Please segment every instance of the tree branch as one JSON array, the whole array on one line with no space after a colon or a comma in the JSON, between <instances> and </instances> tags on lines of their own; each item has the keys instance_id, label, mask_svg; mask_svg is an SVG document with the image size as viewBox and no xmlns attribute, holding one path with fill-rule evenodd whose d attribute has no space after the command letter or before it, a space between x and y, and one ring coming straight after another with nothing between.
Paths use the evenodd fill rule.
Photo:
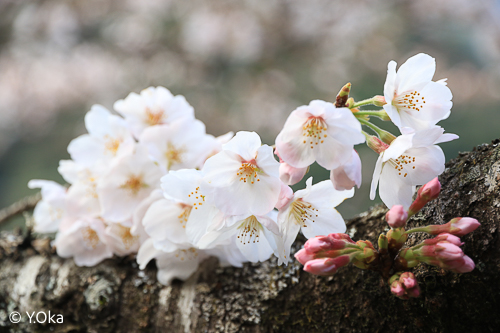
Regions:
<instances>
[{"instance_id":1,"label":"tree branch","mask_svg":"<svg viewBox=\"0 0 500 333\"><path fill-rule=\"evenodd\" d=\"M489 145L483 145L449 162L445 171L440 177L442 188L441 195L410 220L409 225L413 227L429 224L442 224L457 216L468 216L478 219L482 224L476 231L462 238L465 243L463 251L475 261L477 269L467 274L457 274L422 264L414 269L422 291L421 298L404 301L392 296L388 287L377 273L350 267L341 269L334 277L319 277L303 272L300 264L295 261L285 267L277 265L276 259L257 264L247 264L242 268L217 268L216 258L205 261L197 272L185 282L175 281L172 286L162 286L156 280L155 265L150 265L143 271L139 271L133 257L111 259L91 268L76 267L73 261L62 259L50 253L49 245L24 248L18 246L23 243L23 237L5 233L0 238L0 324L13 330L31 331L52 329L56 332L136 332L140 331L199 332L462 332L496 332L500 326L500 282L500 241L499 237L500 205L500 149L498 140ZM354 240L365 239L376 242L379 234L387 227L383 219L386 209L380 205L347 222L349 232ZM12 325L7 317L11 311L43 311L64 315L64 324L30 324L24 314L24 322ZM424 234L410 234L409 247L424 239ZM295 250L303 245L303 238L295 246Z\"/></svg>"}]
</instances>

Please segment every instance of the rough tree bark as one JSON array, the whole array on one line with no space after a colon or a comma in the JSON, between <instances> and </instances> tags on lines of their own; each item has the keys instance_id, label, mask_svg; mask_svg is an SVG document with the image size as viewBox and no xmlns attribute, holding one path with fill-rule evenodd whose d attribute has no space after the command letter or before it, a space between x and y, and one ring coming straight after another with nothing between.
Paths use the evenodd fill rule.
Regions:
<instances>
[{"instance_id":1,"label":"rough tree bark","mask_svg":"<svg viewBox=\"0 0 500 333\"><path fill-rule=\"evenodd\" d=\"M177 281L171 286L163 286L156 282L154 265L149 265L145 271L140 271L132 258L108 260L93 268L77 268L72 260L64 260L49 251L48 243L41 240L32 241L22 236L4 233L0 239L0 331L115 332L301 332L496 332L500 331L500 251L499 244L500 198L500 141L496 140L490 145L482 145L448 163L446 171L439 177L443 186L441 196L411 220L410 226L444 223L456 216L471 216L483 223L475 232L464 237L464 252L476 262L476 270L467 274L456 274L422 264L414 270L422 290L421 298L404 301L391 296L389 288L376 273L351 267L343 268L333 277L317 277L303 272L297 261L286 267L277 267L275 259L259 264L248 264L243 268L217 268L216 259L207 260L191 278L184 282ZM386 211L385 207L378 206L346 223L354 240L367 239L375 244L379 234L387 228L383 218ZM50 311L64 316L64 324L30 324L25 312ZM23 314L23 321L17 324L10 323L8 316L14 310ZM412 235L409 244L418 243L425 235Z\"/></svg>"}]
</instances>

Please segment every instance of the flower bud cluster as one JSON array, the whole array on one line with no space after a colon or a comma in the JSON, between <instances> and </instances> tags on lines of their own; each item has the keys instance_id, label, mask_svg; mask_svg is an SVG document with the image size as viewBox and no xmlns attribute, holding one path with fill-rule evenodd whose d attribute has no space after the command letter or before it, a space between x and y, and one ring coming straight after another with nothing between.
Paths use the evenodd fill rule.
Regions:
<instances>
[{"instance_id":1,"label":"flower bud cluster","mask_svg":"<svg viewBox=\"0 0 500 333\"><path fill-rule=\"evenodd\" d=\"M413 273L409 272L404 272L402 273L398 273L392 276L389 281L391 291L396 297L407 300L411 297L415 297L415 298L420 296L420 289L417 281Z\"/></svg>"}]
</instances>

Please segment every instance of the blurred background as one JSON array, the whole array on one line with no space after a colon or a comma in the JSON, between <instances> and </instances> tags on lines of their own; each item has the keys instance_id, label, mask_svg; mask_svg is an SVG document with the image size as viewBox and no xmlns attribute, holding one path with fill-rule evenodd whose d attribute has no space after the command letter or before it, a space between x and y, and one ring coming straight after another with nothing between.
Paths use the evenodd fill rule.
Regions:
<instances>
[{"instance_id":1,"label":"blurred background","mask_svg":"<svg viewBox=\"0 0 500 333\"><path fill-rule=\"evenodd\" d=\"M347 81L352 83L352 95L357 101L382 93L388 62L394 60L401 64L412 55L422 52L432 55L437 61L436 79L446 78L453 93L454 106L450 118L440 123L448 132L458 133L461 139L442 145L448 160L477 145L499 137L500 63L500 2L491 0L422 0L418 1L356 0L269 0L265 1L243 0L185 1L155 0L0 0L0 209L36 191L25 186L33 178L49 179L64 183L57 171L59 160L69 158L66 148L71 139L85 132L83 117L93 104L101 104L110 109L115 101L149 86L163 85L176 94L183 94L195 108L197 118L205 122L209 133L216 135L242 130L257 131L266 143L272 144L290 112L314 99L334 101L337 92ZM354 197L338 208L346 220L380 201L369 201L368 194L376 155L364 146L358 146L363 165L363 184ZM312 167L315 182L328 178L328 172ZM1 227L11 228L18 220Z\"/></svg>"}]
</instances>

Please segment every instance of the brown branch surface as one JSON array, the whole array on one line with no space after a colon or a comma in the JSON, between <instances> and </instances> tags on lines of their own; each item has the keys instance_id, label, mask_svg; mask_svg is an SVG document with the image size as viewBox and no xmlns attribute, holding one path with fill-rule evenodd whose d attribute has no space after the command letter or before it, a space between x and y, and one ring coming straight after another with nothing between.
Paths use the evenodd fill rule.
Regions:
<instances>
[{"instance_id":1,"label":"brown branch surface","mask_svg":"<svg viewBox=\"0 0 500 333\"><path fill-rule=\"evenodd\" d=\"M0 210L0 224L1 224L11 218L28 210L33 209L36 205L41 199L41 192L37 193L37 194L30 196L24 198L3 209Z\"/></svg>"},{"instance_id":2,"label":"brown branch surface","mask_svg":"<svg viewBox=\"0 0 500 333\"><path fill-rule=\"evenodd\" d=\"M61 259L52 253L44 241L29 242L23 236L4 233L0 239L0 329L16 331L95 332L379 332L498 332L500 325L500 249L499 232L500 210L500 149L498 140L489 145L483 145L449 162L446 171L439 177L443 186L441 196L410 220L410 226L444 223L456 216L471 216L483 223L475 232L462 238L464 252L476 262L477 268L469 274L454 274L432 266L422 265L413 270L419 281L422 292L421 298L404 301L392 296L388 288L377 273L349 267L341 269L334 277L318 277L305 273L296 261L285 267L277 267L275 258L261 264L247 264L242 268L218 268L215 258L205 261L197 272L185 282L175 281L172 286L163 286L156 282L154 265L148 266L145 271L140 271L132 258L112 259L91 268L76 267L73 261ZM366 239L376 243L379 234L387 228L383 219L386 209L378 206L348 222L348 230L355 240ZM64 315L64 324L30 324L24 311L43 311ZM24 314L22 323L14 324L9 322L8 316L13 310ZM423 234L411 235L409 245L415 244L424 238Z\"/></svg>"}]
</instances>

